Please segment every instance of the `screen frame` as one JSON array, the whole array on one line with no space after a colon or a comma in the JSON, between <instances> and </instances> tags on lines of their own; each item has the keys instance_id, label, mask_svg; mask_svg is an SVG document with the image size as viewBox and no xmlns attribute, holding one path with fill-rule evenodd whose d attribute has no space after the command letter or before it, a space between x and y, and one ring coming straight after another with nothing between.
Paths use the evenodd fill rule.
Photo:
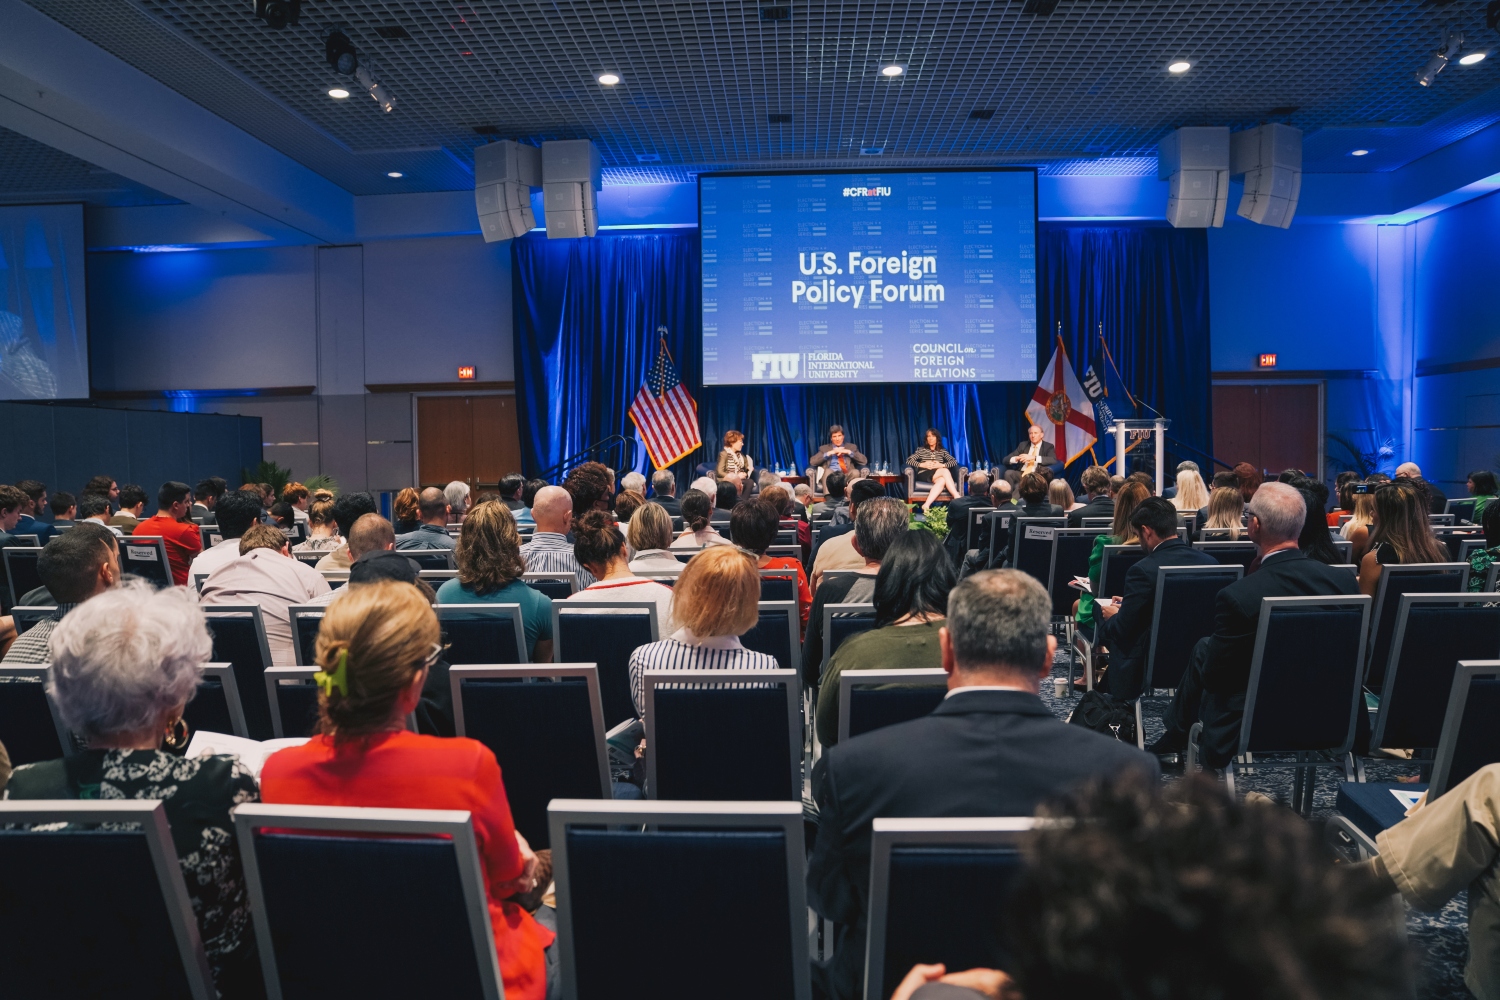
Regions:
<instances>
[{"instance_id":1,"label":"screen frame","mask_svg":"<svg viewBox=\"0 0 1500 1000\"><path fill-rule=\"evenodd\" d=\"M1001 165L997 166L974 166L894 167L883 169L825 169L799 168L776 170L748 170L708 171L698 174L695 182L697 197L697 220L699 235L698 276L698 307L697 356L700 373L703 367L703 328L704 324L703 297L703 241L702 182L704 178L824 176L850 176L880 174L979 173L1030 173L1032 178L1034 260L1038 259L1040 214L1039 195L1039 168L1034 166ZM937 383L915 380L853 382L857 385L920 385ZM962 381L955 380L940 384L1029 384L1030 380ZM777 383L778 387L817 387L816 383L802 382ZM754 382L715 382L714 386L755 386ZM1042 324L1038 321L1034 335L1039 336Z\"/></svg>"},{"instance_id":2,"label":"screen frame","mask_svg":"<svg viewBox=\"0 0 1500 1000\"><path fill-rule=\"evenodd\" d=\"M87 212L87 205L84 201L65 200L59 201L22 202L0 204L0 211L71 210L76 216L78 240L76 251L78 268L77 287L68 293L69 308L79 314L78 328L84 361L83 372L84 394L37 397L20 396L12 397L0 397L0 403L82 403L93 399L92 363L93 359L91 331L90 327L88 257L90 252Z\"/></svg>"}]
</instances>

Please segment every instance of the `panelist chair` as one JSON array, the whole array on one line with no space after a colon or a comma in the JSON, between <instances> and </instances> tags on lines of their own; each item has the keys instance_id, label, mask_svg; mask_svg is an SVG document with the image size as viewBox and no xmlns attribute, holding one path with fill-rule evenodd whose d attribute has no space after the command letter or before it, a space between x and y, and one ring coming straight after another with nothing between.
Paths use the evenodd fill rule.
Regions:
<instances>
[{"instance_id":1,"label":"panelist chair","mask_svg":"<svg viewBox=\"0 0 1500 1000\"><path fill-rule=\"evenodd\" d=\"M161 800L0 800L0 870L4 871L5 890L0 892L0 959L6 996L85 1000L108 995L113 1000L217 1000L217 993Z\"/></svg>"},{"instance_id":2,"label":"panelist chair","mask_svg":"<svg viewBox=\"0 0 1500 1000\"><path fill-rule=\"evenodd\" d=\"M657 605L650 601L554 602L552 606L554 660L563 663L593 663L597 667L606 730L612 735L636 719L629 674L629 660L637 647L659 641L661 624L657 616Z\"/></svg>"},{"instance_id":3,"label":"panelist chair","mask_svg":"<svg viewBox=\"0 0 1500 1000\"><path fill-rule=\"evenodd\" d=\"M839 688L838 739L841 744L853 737L887 726L923 717L931 713L946 698L948 674L940 668L923 669L896 669L850 670L841 673Z\"/></svg>"},{"instance_id":4,"label":"panelist chair","mask_svg":"<svg viewBox=\"0 0 1500 1000\"><path fill-rule=\"evenodd\" d=\"M917 480L917 470L908 465L904 467L906 491L906 499L910 502L926 499L932 488L931 484ZM967 494L967 480L970 469L962 464L954 474L955 482L960 495Z\"/></svg>"},{"instance_id":5,"label":"panelist chair","mask_svg":"<svg viewBox=\"0 0 1500 1000\"><path fill-rule=\"evenodd\" d=\"M276 738L310 737L315 733L318 721L318 700L319 690L313 677L321 668L314 665L285 667L270 667L265 672L265 683Z\"/></svg>"},{"instance_id":6,"label":"panelist chair","mask_svg":"<svg viewBox=\"0 0 1500 1000\"><path fill-rule=\"evenodd\" d=\"M249 737L258 741L275 738L269 703L264 686L264 673L272 664L261 609L256 605L210 605L203 608L207 626L213 639L211 662L231 664Z\"/></svg>"},{"instance_id":7,"label":"panelist chair","mask_svg":"<svg viewBox=\"0 0 1500 1000\"><path fill-rule=\"evenodd\" d=\"M1365 684L1372 690L1379 690L1383 684L1401 596L1410 593L1432 593L1457 594L1466 592L1469 573L1469 564L1456 562L1382 566L1372 610L1369 641L1366 648L1366 669Z\"/></svg>"},{"instance_id":8,"label":"panelist chair","mask_svg":"<svg viewBox=\"0 0 1500 1000\"><path fill-rule=\"evenodd\" d=\"M557 885L557 930L564 1000L648 1000L698 994L721 1000L812 999L801 802L611 802L556 798L550 807L553 877ZM645 931L630 933L627 924Z\"/></svg>"},{"instance_id":9,"label":"panelist chair","mask_svg":"<svg viewBox=\"0 0 1500 1000\"><path fill-rule=\"evenodd\" d=\"M56 706L46 689L50 674L49 664L0 665L0 737L14 766L52 760L72 754L74 746L71 734L57 712Z\"/></svg>"}]
</instances>

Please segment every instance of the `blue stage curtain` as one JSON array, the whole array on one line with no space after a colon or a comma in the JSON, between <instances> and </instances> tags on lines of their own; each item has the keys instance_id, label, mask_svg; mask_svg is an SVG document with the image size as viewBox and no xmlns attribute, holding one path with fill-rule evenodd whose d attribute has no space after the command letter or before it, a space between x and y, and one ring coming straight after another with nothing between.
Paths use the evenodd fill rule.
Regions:
<instances>
[{"instance_id":1,"label":"blue stage curtain","mask_svg":"<svg viewBox=\"0 0 1500 1000\"><path fill-rule=\"evenodd\" d=\"M636 436L626 412L656 354L657 326L666 326L668 347L699 407L704 449L674 466L681 479L701 463L714 461L725 430L740 429L758 466L801 469L832 423L840 423L871 460L898 469L929 425L939 428L950 451L970 467L997 460L1024 438L1024 410L1036 383L907 384L773 387L701 385L698 234L695 229L604 234L592 239L548 241L543 233L530 233L512 243L515 364L523 466L531 476L608 435ZM1126 383L1139 397L1173 419L1172 436L1197 449L1211 450L1207 246L1203 232L1145 225L1080 226L1041 224L1038 251L1038 369L1051 357L1057 321L1080 377L1094 353L1099 322ZM1082 460L1068 470L1071 479L1082 469ZM649 474L643 449L638 468Z\"/></svg>"}]
</instances>

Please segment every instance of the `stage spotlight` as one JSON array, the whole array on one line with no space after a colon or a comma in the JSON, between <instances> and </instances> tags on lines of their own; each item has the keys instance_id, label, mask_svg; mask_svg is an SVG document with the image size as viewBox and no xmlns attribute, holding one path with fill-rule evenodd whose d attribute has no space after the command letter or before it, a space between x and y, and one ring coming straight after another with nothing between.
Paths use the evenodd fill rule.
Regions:
<instances>
[{"instance_id":1,"label":"stage spotlight","mask_svg":"<svg viewBox=\"0 0 1500 1000\"><path fill-rule=\"evenodd\" d=\"M1446 31L1442 47L1433 53L1422 70L1415 74L1415 79L1418 84L1425 87L1432 86L1437 77L1450 62L1457 58L1463 43L1463 34L1451 26Z\"/></svg>"},{"instance_id":2,"label":"stage spotlight","mask_svg":"<svg viewBox=\"0 0 1500 1000\"><path fill-rule=\"evenodd\" d=\"M355 70L355 77L385 113L393 111L395 104L395 99L373 76L367 66L361 65Z\"/></svg>"},{"instance_id":3,"label":"stage spotlight","mask_svg":"<svg viewBox=\"0 0 1500 1000\"><path fill-rule=\"evenodd\" d=\"M325 58L328 65L336 72L344 76L353 76L359 65L357 51L347 36L340 31L335 30L329 33L325 41Z\"/></svg>"},{"instance_id":4,"label":"stage spotlight","mask_svg":"<svg viewBox=\"0 0 1500 1000\"><path fill-rule=\"evenodd\" d=\"M254 15L274 30L280 30L289 25L298 25L300 18L300 9L302 0L252 0Z\"/></svg>"}]
</instances>

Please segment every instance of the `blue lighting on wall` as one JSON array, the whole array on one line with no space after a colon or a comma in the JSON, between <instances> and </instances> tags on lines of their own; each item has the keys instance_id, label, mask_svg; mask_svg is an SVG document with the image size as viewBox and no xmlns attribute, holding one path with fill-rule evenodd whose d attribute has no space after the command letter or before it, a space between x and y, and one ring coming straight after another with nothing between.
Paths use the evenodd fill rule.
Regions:
<instances>
[{"instance_id":1,"label":"blue lighting on wall","mask_svg":"<svg viewBox=\"0 0 1500 1000\"><path fill-rule=\"evenodd\" d=\"M122 249L137 253L172 253L189 252L199 249L193 246L175 245L144 245L123 247Z\"/></svg>"}]
</instances>

